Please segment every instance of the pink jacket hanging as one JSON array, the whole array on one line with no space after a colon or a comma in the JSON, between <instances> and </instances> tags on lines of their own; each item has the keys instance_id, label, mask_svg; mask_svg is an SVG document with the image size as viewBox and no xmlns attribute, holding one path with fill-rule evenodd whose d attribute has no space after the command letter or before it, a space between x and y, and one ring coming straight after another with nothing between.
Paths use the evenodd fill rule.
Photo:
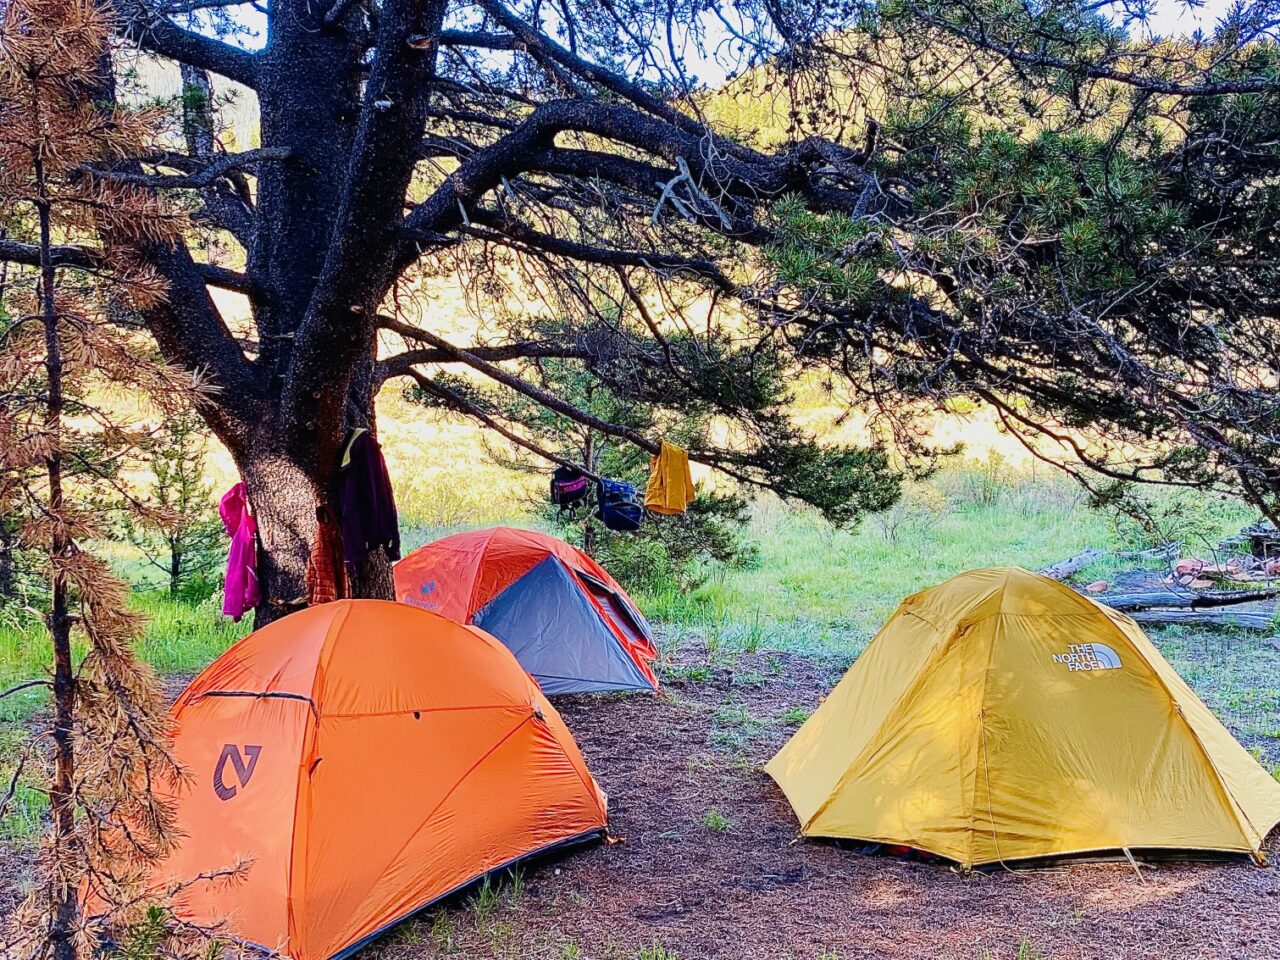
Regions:
<instances>
[{"instance_id":1,"label":"pink jacket hanging","mask_svg":"<svg viewBox=\"0 0 1280 960\"><path fill-rule=\"evenodd\" d=\"M225 592L223 613L238 622L246 612L255 609L260 597L256 568L256 520L249 512L245 484L241 482L233 486L221 499L219 512L231 542L225 579Z\"/></svg>"}]
</instances>

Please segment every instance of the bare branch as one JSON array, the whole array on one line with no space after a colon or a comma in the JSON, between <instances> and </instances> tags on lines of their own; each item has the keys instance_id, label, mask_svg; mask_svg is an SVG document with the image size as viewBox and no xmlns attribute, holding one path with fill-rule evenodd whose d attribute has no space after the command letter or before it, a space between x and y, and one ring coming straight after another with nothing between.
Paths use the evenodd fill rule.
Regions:
<instances>
[{"instance_id":1,"label":"bare branch","mask_svg":"<svg viewBox=\"0 0 1280 960\"><path fill-rule=\"evenodd\" d=\"M37 687L52 687L51 681L47 679L33 679L15 685L0 693L0 700L16 694L25 690Z\"/></svg>"},{"instance_id":2,"label":"bare branch","mask_svg":"<svg viewBox=\"0 0 1280 960\"><path fill-rule=\"evenodd\" d=\"M180 28L146 5L145 0L125 0L116 6L123 35L145 49L177 61L212 71L252 89L257 89L259 78L259 66L257 56L250 52L198 33Z\"/></svg>"},{"instance_id":3,"label":"bare branch","mask_svg":"<svg viewBox=\"0 0 1280 960\"><path fill-rule=\"evenodd\" d=\"M199 189L209 186L232 171L253 168L256 164L268 161L282 161L288 158L292 151L287 147L267 147L231 154L213 155L195 163L195 172L182 175L145 174L131 170L119 170L95 168L90 171L95 175L121 182L143 185L154 188Z\"/></svg>"},{"instance_id":4,"label":"bare branch","mask_svg":"<svg viewBox=\"0 0 1280 960\"><path fill-rule=\"evenodd\" d=\"M499 362L521 359L591 359L593 355L587 347L562 342L526 340L502 345L478 345L466 348L468 354L490 362ZM414 366L421 364L433 364L465 362L453 353L435 347L408 351L380 360L377 366L376 377L379 383L393 377L411 374ZM387 316L379 315L379 327L411 340L426 341L425 331Z\"/></svg>"},{"instance_id":5,"label":"bare branch","mask_svg":"<svg viewBox=\"0 0 1280 960\"><path fill-rule=\"evenodd\" d=\"M72 245L61 245L52 247L53 265L57 268L68 268L95 271L103 269L103 255L101 251ZM251 281L247 276L232 270L211 264L193 262L192 267L208 285L237 292L248 293L251 289ZM37 246L10 240L0 240L0 260L34 267L39 265L39 250Z\"/></svg>"}]
</instances>

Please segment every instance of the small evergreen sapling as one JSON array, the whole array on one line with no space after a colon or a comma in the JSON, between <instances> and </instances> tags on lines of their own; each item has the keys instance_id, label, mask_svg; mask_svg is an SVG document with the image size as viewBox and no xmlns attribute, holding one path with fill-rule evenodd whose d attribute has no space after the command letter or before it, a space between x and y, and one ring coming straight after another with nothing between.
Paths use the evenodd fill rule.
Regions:
<instances>
[{"instance_id":1,"label":"small evergreen sapling","mask_svg":"<svg viewBox=\"0 0 1280 960\"><path fill-rule=\"evenodd\" d=\"M208 434L197 414L189 411L163 423L152 437L147 465L146 497L149 510L143 514L126 510L123 523L125 537L142 551L149 565L163 574L169 597L202 601L214 590L213 576L225 552L225 535L214 505L214 490L206 479L208 463Z\"/></svg>"}]
</instances>

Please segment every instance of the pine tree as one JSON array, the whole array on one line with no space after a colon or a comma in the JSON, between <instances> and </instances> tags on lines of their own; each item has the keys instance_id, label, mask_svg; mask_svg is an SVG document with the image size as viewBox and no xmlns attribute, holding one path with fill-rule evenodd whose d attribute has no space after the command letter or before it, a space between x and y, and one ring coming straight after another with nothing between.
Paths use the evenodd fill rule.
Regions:
<instances>
[{"instance_id":1,"label":"pine tree","mask_svg":"<svg viewBox=\"0 0 1280 960\"><path fill-rule=\"evenodd\" d=\"M99 106L107 71L109 22L94 0L12 0L4 7L0 59L0 207L11 235L29 239L39 248L39 267L7 278L4 328L0 332L0 514L18 518L15 541L37 556L49 587L45 616L53 663L51 679L35 678L14 688L46 685L53 691L50 723L34 734L14 773L47 794L51 814L37 880L0 946L4 957L75 960L95 955L104 936L117 941L155 915L172 916L146 883L150 866L176 843L172 812L149 788L160 779L182 776L169 752L164 697L156 676L132 651L142 622L127 606L128 588L86 545L102 535L102 504L129 493L121 472L146 448L147 430L118 420L98 399L111 387L150 397L166 415L200 394L200 380L150 359L138 334L117 321L164 299L165 283L140 260L113 253L73 267L64 260L65 245L108 232L142 247L175 244L185 222L149 191L94 176L91 166L133 156L150 138L155 117L146 112ZM170 922L163 933L166 951L180 956L205 942L203 933Z\"/></svg>"},{"instance_id":2,"label":"pine tree","mask_svg":"<svg viewBox=\"0 0 1280 960\"><path fill-rule=\"evenodd\" d=\"M216 587L211 576L223 556L225 536L221 522L213 506L213 489L206 479L208 463L208 435L195 411L186 411L157 427L147 461L148 480L146 486L148 510L141 518L129 510L124 513L123 536L141 550L150 565L162 573L169 596L202 600Z\"/></svg>"}]
</instances>

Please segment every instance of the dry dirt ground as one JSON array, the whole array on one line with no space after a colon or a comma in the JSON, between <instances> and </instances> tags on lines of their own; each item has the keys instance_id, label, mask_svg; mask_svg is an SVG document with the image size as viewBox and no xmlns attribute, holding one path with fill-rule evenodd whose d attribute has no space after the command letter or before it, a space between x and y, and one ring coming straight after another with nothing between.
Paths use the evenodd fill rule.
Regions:
<instances>
[{"instance_id":1,"label":"dry dirt ground","mask_svg":"<svg viewBox=\"0 0 1280 960\"><path fill-rule=\"evenodd\" d=\"M939 863L909 862L796 839L796 820L780 792L759 768L838 679L845 664L774 654L745 655L730 668L706 668L694 656L668 678L666 698L563 698L557 703L611 801L611 830L622 842L590 848L523 870L519 880L467 895L396 930L360 960L423 960L436 957L642 960L926 958L930 960L1120 960L1126 958L1261 960L1280 957L1280 870L1241 863L1148 866L1140 879L1128 865L1098 864L964 876Z\"/></svg>"},{"instance_id":2,"label":"dry dirt ground","mask_svg":"<svg viewBox=\"0 0 1280 960\"><path fill-rule=\"evenodd\" d=\"M666 696L562 698L556 702L610 799L612 831L619 843L589 847L521 870L490 887L471 890L397 928L354 960L487 960L858 960L866 958L905 960L1179 960L1280 958L1280 870L1241 863L1144 866L1141 880L1128 865L1096 864L965 877L938 863L909 862L798 839L792 810L760 767L836 682L847 664L772 653L742 655L731 665L706 666L705 651L684 650L665 676ZM30 873L30 853L0 848L0 916L7 912Z\"/></svg>"}]
</instances>

